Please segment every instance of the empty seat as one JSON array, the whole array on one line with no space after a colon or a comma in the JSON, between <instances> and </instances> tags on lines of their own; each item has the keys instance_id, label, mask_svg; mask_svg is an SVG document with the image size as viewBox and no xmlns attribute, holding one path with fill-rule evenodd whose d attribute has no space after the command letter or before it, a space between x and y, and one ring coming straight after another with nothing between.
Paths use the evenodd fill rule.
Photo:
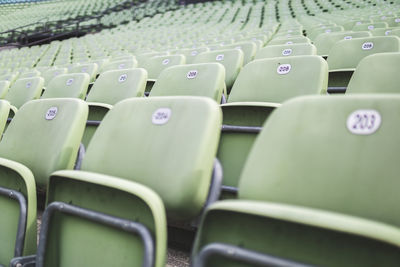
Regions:
<instances>
[{"instance_id":1,"label":"empty seat","mask_svg":"<svg viewBox=\"0 0 400 267\"><path fill-rule=\"evenodd\" d=\"M51 68L53 69L49 69L43 72L42 77L43 77L45 81L44 82L44 86L47 87L47 86L52 79L57 76L62 74L66 74L68 71L68 69L66 68Z\"/></svg>"},{"instance_id":2,"label":"empty seat","mask_svg":"<svg viewBox=\"0 0 400 267\"><path fill-rule=\"evenodd\" d=\"M46 188L48 179L51 173L60 169L73 169L87 114L87 104L81 100L67 99L47 99L30 101L21 107L8 127L0 144L0 162L1 214L0 263L7 267L10 260L15 256L29 255L36 252L36 188L43 192ZM2 102L1 110L5 109Z\"/></svg>"},{"instance_id":3,"label":"empty seat","mask_svg":"<svg viewBox=\"0 0 400 267\"><path fill-rule=\"evenodd\" d=\"M93 86L86 99L89 105L89 113L88 122L82 141L82 142L86 148L89 144L90 140L101 121L107 112L118 102L131 97L143 97L147 78L147 70L140 68L134 68L136 69L113 70L104 72L96 81Z\"/></svg>"},{"instance_id":4,"label":"empty seat","mask_svg":"<svg viewBox=\"0 0 400 267\"><path fill-rule=\"evenodd\" d=\"M181 54L185 56L186 60L186 64L192 64L193 62L193 61L198 54L204 52L208 52L209 50L209 48L207 47L198 47L200 48L186 49L179 50L178 49L177 54Z\"/></svg>"},{"instance_id":5,"label":"empty seat","mask_svg":"<svg viewBox=\"0 0 400 267\"><path fill-rule=\"evenodd\" d=\"M96 78L97 73L98 75L98 65L95 63L87 63L76 66L71 69L70 73L86 73L88 74L90 78L90 82L93 82Z\"/></svg>"},{"instance_id":6,"label":"empty seat","mask_svg":"<svg viewBox=\"0 0 400 267\"><path fill-rule=\"evenodd\" d=\"M176 66L167 69L162 72L153 87L150 93L150 97L157 96L205 96L213 99L220 104L224 94L226 97L225 80L225 70L222 64L216 63L203 63L201 64L195 64Z\"/></svg>"},{"instance_id":7,"label":"empty seat","mask_svg":"<svg viewBox=\"0 0 400 267\"><path fill-rule=\"evenodd\" d=\"M258 51L255 57L255 59L271 58L276 57L296 56L305 55L315 55L317 51L315 46L313 44L305 43L298 43L300 44L280 45L268 45Z\"/></svg>"},{"instance_id":8,"label":"empty seat","mask_svg":"<svg viewBox=\"0 0 400 267\"><path fill-rule=\"evenodd\" d=\"M132 59L116 61L112 61L105 64L101 71L101 73L102 73L109 70L128 69L137 67L137 63L136 59L132 58Z\"/></svg>"},{"instance_id":9,"label":"empty seat","mask_svg":"<svg viewBox=\"0 0 400 267\"><path fill-rule=\"evenodd\" d=\"M49 83L41 98L67 98L65 97L73 98L77 98L84 99L86 96L86 92L87 92L90 80L90 76L86 73L71 73L69 74L65 74L59 75L53 78Z\"/></svg>"},{"instance_id":10,"label":"empty seat","mask_svg":"<svg viewBox=\"0 0 400 267\"><path fill-rule=\"evenodd\" d=\"M396 36L380 36L378 37L373 37L357 38L349 40L343 40L334 44L328 55L329 77L328 92L344 92L353 73L360 60L369 55L377 53L390 52L400 52L400 39Z\"/></svg>"},{"instance_id":11,"label":"empty seat","mask_svg":"<svg viewBox=\"0 0 400 267\"><path fill-rule=\"evenodd\" d=\"M379 53L368 56L361 60L353 74L347 87L346 94L359 93L400 93L400 78L398 74L400 70L400 52L396 52L394 53Z\"/></svg>"},{"instance_id":12,"label":"empty seat","mask_svg":"<svg viewBox=\"0 0 400 267\"><path fill-rule=\"evenodd\" d=\"M270 116L252 149L241 176L239 187L239 200L220 201L210 206L202 220L193 249L194 266L277 266L291 266L295 263L316 266L397 266L400 261L399 247L400 243L400 218L397 212L399 198L398 192L400 166L396 160L400 150L397 117L392 115L400 113L400 95L353 95L349 96L310 96L294 99L285 103Z\"/></svg>"},{"instance_id":13,"label":"empty seat","mask_svg":"<svg viewBox=\"0 0 400 267\"><path fill-rule=\"evenodd\" d=\"M379 28L388 28L388 24L385 22L378 22L374 23L367 23L357 24L353 26L352 31L362 31L371 30L369 31Z\"/></svg>"},{"instance_id":14,"label":"empty seat","mask_svg":"<svg viewBox=\"0 0 400 267\"><path fill-rule=\"evenodd\" d=\"M223 112L223 127L217 157L219 158L224 169L223 189L228 197L235 194L239 179L240 174L254 141L264 122L275 108L279 107L281 103L291 98L303 95L312 94L326 94L328 75L328 67L326 61L318 56L297 56L291 57L266 59L256 60L245 66L239 75L233 87L227 104L221 105Z\"/></svg>"},{"instance_id":15,"label":"empty seat","mask_svg":"<svg viewBox=\"0 0 400 267\"><path fill-rule=\"evenodd\" d=\"M185 64L186 60L184 55L170 55L166 56L158 56L152 57L148 59L142 64L141 63L141 67L147 70L148 74L148 80L155 81L163 70L172 66Z\"/></svg>"},{"instance_id":16,"label":"empty seat","mask_svg":"<svg viewBox=\"0 0 400 267\"><path fill-rule=\"evenodd\" d=\"M166 248L166 227L165 210L170 220L191 220L200 214L208 196L221 123L221 113L218 104L214 101L204 97L154 97L152 98L134 98L121 101L108 113L93 137L82 163L81 171L58 171L51 176L49 188L49 205L46 210L45 217L53 201L66 203L65 207L76 206L86 210L81 210L83 214L88 214L83 220L69 216L55 217L61 223L51 222L47 238L49 245L41 244L44 238L40 238L38 251L45 253L44 266L54 266L54 262L61 262L68 266L97 266L124 265L141 266L141 258L132 259L132 256L142 255L143 247L138 239L103 226L99 220L90 220L88 208L105 216L114 216L115 221L122 219L128 220L121 228L132 221L144 225L150 232L153 239L154 265L158 267L165 266ZM108 244L113 244L107 251L111 253L103 253ZM80 256L86 255L85 250L92 256ZM56 213L63 212L60 208Z\"/></svg>"},{"instance_id":17,"label":"empty seat","mask_svg":"<svg viewBox=\"0 0 400 267\"><path fill-rule=\"evenodd\" d=\"M345 32L324 33L317 36L314 42L315 47L316 46L317 50L317 54L326 57L328 56L330 50L335 43L342 40L349 40L355 38L366 37L370 37L371 33L367 31L363 31L355 32L347 31Z\"/></svg>"},{"instance_id":18,"label":"empty seat","mask_svg":"<svg viewBox=\"0 0 400 267\"><path fill-rule=\"evenodd\" d=\"M209 63L214 62L222 64L225 68L225 82L227 89L228 95L233 84L243 65L244 55L242 51L237 49L228 49L226 50L221 50L202 53L195 57L194 63Z\"/></svg>"},{"instance_id":19,"label":"empty seat","mask_svg":"<svg viewBox=\"0 0 400 267\"><path fill-rule=\"evenodd\" d=\"M32 78L25 78L16 80L9 90L5 97L5 99L9 101L14 107L18 109L25 103L30 100L39 98L42 92L43 87L44 83L44 79L41 77L34 77ZM14 108L14 112L16 111Z\"/></svg>"},{"instance_id":20,"label":"empty seat","mask_svg":"<svg viewBox=\"0 0 400 267\"><path fill-rule=\"evenodd\" d=\"M239 42L231 45L223 46L224 49L238 49L242 50L244 56L243 65L245 65L252 61L254 58L258 49L256 42L252 41L248 41L246 42Z\"/></svg>"},{"instance_id":21,"label":"empty seat","mask_svg":"<svg viewBox=\"0 0 400 267\"><path fill-rule=\"evenodd\" d=\"M275 38L268 42L268 45L280 45L286 44L305 43L311 43L310 39L304 36L299 36L297 37L281 37Z\"/></svg>"}]
</instances>

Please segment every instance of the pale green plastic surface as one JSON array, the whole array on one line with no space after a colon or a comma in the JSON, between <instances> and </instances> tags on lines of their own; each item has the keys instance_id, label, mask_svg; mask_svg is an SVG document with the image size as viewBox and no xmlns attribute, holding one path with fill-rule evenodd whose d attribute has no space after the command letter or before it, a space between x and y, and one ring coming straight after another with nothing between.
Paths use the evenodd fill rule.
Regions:
<instances>
[{"instance_id":1,"label":"pale green plastic surface","mask_svg":"<svg viewBox=\"0 0 400 267\"><path fill-rule=\"evenodd\" d=\"M400 149L397 120L400 114L400 95L370 95L326 96L312 96L300 97L286 102L270 116L255 143L244 168L239 185L239 200L218 202L210 207L203 218L196 240L192 256L196 256L200 248L211 242L222 242L305 263L321 266L397 266L400 259L399 253L400 237L400 217L397 211L400 167L397 160ZM377 131L369 135L357 135L350 132L346 126L349 115L356 110L376 110L380 114L382 121ZM229 262L214 258L208 266L245 266L242 264Z\"/></svg>"},{"instance_id":2,"label":"pale green plastic surface","mask_svg":"<svg viewBox=\"0 0 400 267\"><path fill-rule=\"evenodd\" d=\"M48 204L54 201L59 201L125 219L141 223L149 229L155 242L155 267L165 267L167 244L167 226L165 210L162 200L154 191L140 184L116 177L82 171L57 171L50 177L47 200ZM143 251L141 242L137 236L114 230L110 227L104 226L98 223L90 223L85 220L59 214L50 224L49 241L46 253L45 266L54 266L56 261L58 266L141 266Z\"/></svg>"},{"instance_id":3,"label":"pale green plastic surface","mask_svg":"<svg viewBox=\"0 0 400 267\"><path fill-rule=\"evenodd\" d=\"M150 96L205 96L214 99L217 103L221 103L221 98L225 88L225 70L222 64L216 63L205 63L201 64L194 64L171 67L163 71L154 85L150 93ZM197 71L197 76L192 79L188 79L188 73L192 71Z\"/></svg>"},{"instance_id":4,"label":"pale green plastic surface","mask_svg":"<svg viewBox=\"0 0 400 267\"><path fill-rule=\"evenodd\" d=\"M323 56L328 56L330 50L335 43L346 38L351 38L370 37L371 33L367 31L351 32L353 31L345 31L347 32L342 32L324 33L317 36L314 42L315 47L316 46L317 50L317 54Z\"/></svg>"},{"instance_id":5,"label":"pale green plastic surface","mask_svg":"<svg viewBox=\"0 0 400 267\"><path fill-rule=\"evenodd\" d=\"M354 70L362 58L372 54L378 53L389 52L400 52L400 39L396 36L386 36L382 37L380 36L378 37L373 37L357 38L349 40L343 40L338 42L334 44L329 53L327 62L328 62L330 72L331 71L337 71ZM369 42L373 43L373 48L369 50L363 50L362 48L363 44Z\"/></svg>"},{"instance_id":6,"label":"pale green plastic surface","mask_svg":"<svg viewBox=\"0 0 400 267\"><path fill-rule=\"evenodd\" d=\"M231 45L225 46L222 47L225 49L241 49L244 55L243 65L245 65L254 59L255 56L257 51L257 46L256 42L252 41L249 41L245 42L239 42Z\"/></svg>"},{"instance_id":7,"label":"pale green plastic surface","mask_svg":"<svg viewBox=\"0 0 400 267\"><path fill-rule=\"evenodd\" d=\"M71 69L70 73L87 73L90 77L90 82L92 82L96 79L96 75L97 75L99 71L98 72L99 67L98 67L97 63L87 63L76 66Z\"/></svg>"},{"instance_id":8,"label":"pale green plastic surface","mask_svg":"<svg viewBox=\"0 0 400 267\"><path fill-rule=\"evenodd\" d=\"M168 56L160 56L152 57L147 60L142 64L141 63L141 67L147 70L149 79L157 79L162 71L172 66L185 64L186 60L184 55L170 55Z\"/></svg>"},{"instance_id":9,"label":"pale green plastic surface","mask_svg":"<svg viewBox=\"0 0 400 267\"><path fill-rule=\"evenodd\" d=\"M9 91L10 83L11 82L7 81L3 80L5 81L0 81L0 99L3 99L8 92Z\"/></svg>"},{"instance_id":10,"label":"pale green plastic surface","mask_svg":"<svg viewBox=\"0 0 400 267\"><path fill-rule=\"evenodd\" d=\"M207 197L211 179L211 175L219 138L222 116L219 106L215 101L204 97L153 97L151 98L135 98L124 100L115 105L113 109L107 113L88 146L86 154L82 164L82 170L110 175L137 182L147 186L159 194L165 205L169 218L175 220L190 220L199 214ZM167 123L161 125L153 124L152 119L155 112L161 108L171 109L171 116Z\"/></svg>"},{"instance_id":11,"label":"pale green plastic surface","mask_svg":"<svg viewBox=\"0 0 400 267\"><path fill-rule=\"evenodd\" d=\"M31 78L18 79L11 87L5 98L7 100L14 106L19 109L23 104L31 100L39 98L41 94L43 87L44 83L44 79L41 77L34 77Z\"/></svg>"},{"instance_id":12,"label":"pale green plastic surface","mask_svg":"<svg viewBox=\"0 0 400 267\"><path fill-rule=\"evenodd\" d=\"M31 255L35 253L37 240L36 234L37 230L36 213L37 206L36 201L36 189L34 176L30 170L25 166L17 162L3 158L0 158L0 186L4 188L15 190L20 192L25 196L27 203L26 225L23 255ZM0 265L8 266L10 261L14 256L14 252L19 215L19 210L20 208L17 201L1 196L0 199L0 209L2 216L0 216L0 223L1 227L0 236Z\"/></svg>"},{"instance_id":13,"label":"pale green plastic surface","mask_svg":"<svg viewBox=\"0 0 400 267\"><path fill-rule=\"evenodd\" d=\"M267 45L281 45L286 44L303 43L311 43L310 39L304 36L299 36L301 37L290 37L286 38L282 37L272 39Z\"/></svg>"},{"instance_id":14,"label":"pale green plastic surface","mask_svg":"<svg viewBox=\"0 0 400 267\"><path fill-rule=\"evenodd\" d=\"M40 75L44 78L45 81L44 86L45 84L45 88L53 78L59 75L68 73L68 69L66 68L56 68L54 69L50 69L42 73L44 74Z\"/></svg>"},{"instance_id":15,"label":"pale green plastic surface","mask_svg":"<svg viewBox=\"0 0 400 267\"><path fill-rule=\"evenodd\" d=\"M125 60L115 61L109 62L105 64L101 71L102 73L109 70L128 69L137 67L138 63L137 63L136 59L128 59L130 60Z\"/></svg>"},{"instance_id":16,"label":"pale green plastic surface","mask_svg":"<svg viewBox=\"0 0 400 267\"><path fill-rule=\"evenodd\" d=\"M40 72L36 70L29 70L31 71L27 71L20 74L18 78L20 79L25 78L29 78L36 77L40 76Z\"/></svg>"},{"instance_id":17,"label":"pale green plastic surface","mask_svg":"<svg viewBox=\"0 0 400 267\"><path fill-rule=\"evenodd\" d=\"M310 55L308 56L303 56L285 57L256 60L245 66L239 75L232 89L228 102L266 102L281 103L290 98L307 94L322 94L326 93L328 74L328 67L326 62L322 57ZM277 69L282 64L291 64L291 69L289 73L282 75L278 74Z\"/></svg>"},{"instance_id":18,"label":"pale green plastic surface","mask_svg":"<svg viewBox=\"0 0 400 267\"><path fill-rule=\"evenodd\" d=\"M327 33L339 32L344 31L344 28L341 26L336 26L338 25L334 26L333 26L321 28L314 28L308 35L307 33L307 37L311 39L311 40L315 40L320 34Z\"/></svg>"},{"instance_id":19,"label":"pale green plastic surface","mask_svg":"<svg viewBox=\"0 0 400 267\"><path fill-rule=\"evenodd\" d=\"M140 68L134 68L136 69L114 70L108 71L101 74L94 84L89 93L86 100L89 102L96 102L108 104L113 105L122 100L127 98L134 97L143 97L147 78L147 70ZM125 77L126 74L126 80L122 78L120 82L120 76Z\"/></svg>"},{"instance_id":20,"label":"pale green plastic surface","mask_svg":"<svg viewBox=\"0 0 400 267\"><path fill-rule=\"evenodd\" d=\"M207 47L201 47L199 48L189 49L185 49L179 50L175 53L180 54L181 54L185 56L186 60L186 64L192 64L193 62L193 61L198 54L204 52L208 52L209 50L209 48Z\"/></svg>"},{"instance_id":21,"label":"pale green plastic surface","mask_svg":"<svg viewBox=\"0 0 400 267\"><path fill-rule=\"evenodd\" d=\"M195 57L194 63L209 63L214 62L222 64L225 68L226 73L225 78L226 87L231 88L235 80L242 68L244 60L244 55L242 51L237 49L227 49L225 50L221 50L202 53ZM223 55L223 60L217 60L217 56Z\"/></svg>"},{"instance_id":22,"label":"pale green plastic surface","mask_svg":"<svg viewBox=\"0 0 400 267\"><path fill-rule=\"evenodd\" d=\"M385 22L377 22L375 23L369 23L354 25L352 29L352 31L363 31L370 30L378 28L388 28L388 24Z\"/></svg>"},{"instance_id":23,"label":"pale green plastic surface","mask_svg":"<svg viewBox=\"0 0 400 267\"><path fill-rule=\"evenodd\" d=\"M0 136L2 135L4 130L5 130L6 123L9 116L9 114L11 110L11 106L9 102L5 100L0 100Z\"/></svg>"},{"instance_id":24,"label":"pale green plastic surface","mask_svg":"<svg viewBox=\"0 0 400 267\"><path fill-rule=\"evenodd\" d=\"M255 59L260 59L278 57L296 56L305 55L316 55L316 48L313 44L305 43L297 43L299 44L283 45L268 45L257 52ZM282 52L289 49L291 49L291 53L287 55Z\"/></svg>"},{"instance_id":25,"label":"pale green plastic surface","mask_svg":"<svg viewBox=\"0 0 400 267\"><path fill-rule=\"evenodd\" d=\"M399 77L400 69L400 52L395 53L381 53L368 56L361 60L356 69L351 79L347 88L346 93L400 93L400 75Z\"/></svg>"},{"instance_id":26,"label":"pale green plastic surface","mask_svg":"<svg viewBox=\"0 0 400 267\"><path fill-rule=\"evenodd\" d=\"M88 110L87 104L84 101L76 99L42 99L27 102L16 114L7 129L0 144L0 157L16 161L24 165L30 169L35 177L37 187L41 190L45 189L50 174L56 170L73 168L81 139L86 122ZM46 112L53 107L57 107L58 111L55 118L51 120L46 120Z\"/></svg>"},{"instance_id":27,"label":"pale green plastic surface","mask_svg":"<svg viewBox=\"0 0 400 267\"><path fill-rule=\"evenodd\" d=\"M90 76L86 73L71 73L59 75L55 77L50 81L41 98L74 98L85 99L86 95L90 81Z\"/></svg>"}]
</instances>

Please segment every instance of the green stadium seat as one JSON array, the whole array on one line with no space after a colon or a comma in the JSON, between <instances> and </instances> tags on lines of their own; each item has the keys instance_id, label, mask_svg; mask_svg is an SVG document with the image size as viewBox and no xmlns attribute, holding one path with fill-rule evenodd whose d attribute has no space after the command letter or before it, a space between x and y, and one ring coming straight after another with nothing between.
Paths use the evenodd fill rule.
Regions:
<instances>
[{"instance_id":1,"label":"green stadium seat","mask_svg":"<svg viewBox=\"0 0 400 267\"><path fill-rule=\"evenodd\" d=\"M55 77L59 75L68 73L68 69L66 68L56 68L58 67L50 69L49 69L43 72L41 76L44 78L44 86L47 87L47 86L51 80Z\"/></svg>"},{"instance_id":2,"label":"green stadium seat","mask_svg":"<svg viewBox=\"0 0 400 267\"><path fill-rule=\"evenodd\" d=\"M14 112L27 102L34 99L38 99L41 95L44 83L44 79L41 77L34 77L32 78L25 78L16 80L14 84L10 88L8 93L6 94L5 99L9 101L14 107L12 108Z\"/></svg>"},{"instance_id":3,"label":"green stadium seat","mask_svg":"<svg viewBox=\"0 0 400 267\"><path fill-rule=\"evenodd\" d=\"M209 63L214 62L222 64L225 68L226 73L225 74L225 83L227 88L227 92L229 95L230 90L238 75L243 65L244 59L244 55L242 51L238 49L227 49L225 50L221 50L206 52L200 54L195 58L194 63Z\"/></svg>"},{"instance_id":4,"label":"green stadium seat","mask_svg":"<svg viewBox=\"0 0 400 267\"><path fill-rule=\"evenodd\" d=\"M172 66L185 64L186 60L184 55L169 55L167 56L157 56L149 58L142 64L141 63L141 67L147 70L148 74L148 80L154 83L156 81L160 74L163 70Z\"/></svg>"},{"instance_id":5,"label":"green stadium seat","mask_svg":"<svg viewBox=\"0 0 400 267\"><path fill-rule=\"evenodd\" d=\"M116 103L125 99L133 97L143 97L147 79L147 70L140 68L134 68L136 69L114 70L104 72L96 81L87 96L86 100L89 105L89 113L88 122L82 140L83 145L87 147L93 135L104 116Z\"/></svg>"},{"instance_id":6,"label":"green stadium seat","mask_svg":"<svg viewBox=\"0 0 400 267\"><path fill-rule=\"evenodd\" d=\"M374 23L368 23L355 25L352 29L352 31L370 31L379 28L388 28L388 24L385 22L378 22Z\"/></svg>"},{"instance_id":7,"label":"green stadium seat","mask_svg":"<svg viewBox=\"0 0 400 267\"><path fill-rule=\"evenodd\" d=\"M378 37L373 37L357 38L349 40L343 40L335 43L329 53L327 62L329 66L329 77L328 92L333 93L343 93L346 89L348 83L354 71L361 59L371 54L389 52L400 52L400 39L396 36L380 36Z\"/></svg>"},{"instance_id":8,"label":"green stadium seat","mask_svg":"<svg viewBox=\"0 0 400 267\"><path fill-rule=\"evenodd\" d=\"M324 33L317 36L314 42L315 47L316 46L317 50L317 54L326 58L327 58L330 50L335 43L342 40L347 40L355 38L368 37L372 36L371 32L365 31L354 32L348 31L343 32L325 33Z\"/></svg>"},{"instance_id":9,"label":"green stadium seat","mask_svg":"<svg viewBox=\"0 0 400 267\"><path fill-rule=\"evenodd\" d=\"M11 122L0 143L0 165L1 211L3 215L0 220L2 228L0 242L0 263L7 267L11 258L36 253L36 234L37 230L36 223L36 188L42 191L46 189L47 182L50 174L56 170L73 168L85 122L87 114L87 106L83 101L68 99L48 99L30 101L22 106ZM1 110L5 109L2 101Z\"/></svg>"},{"instance_id":10,"label":"green stadium seat","mask_svg":"<svg viewBox=\"0 0 400 267\"><path fill-rule=\"evenodd\" d=\"M400 52L396 52L394 53L379 53L368 56L361 60L356 69L347 87L346 94L365 93L400 93L400 89L399 85L400 79L398 75L400 68Z\"/></svg>"},{"instance_id":11,"label":"green stadium seat","mask_svg":"<svg viewBox=\"0 0 400 267\"><path fill-rule=\"evenodd\" d=\"M87 73L90 77L90 82L94 82L98 73L98 65L95 63L86 63L78 66L76 66L69 72L72 73Z\"/></svg>"},{"instance_id":12,"label":"green stadium seat","mask_svg":"<svg viewBox=\"0 0 400 267\"><path fill-rule=\"evenodd\" d=\"M183 49L175 51L176 52L172 54L181 54L185 56L186 60L186 64L192 64L193 62L193 61L197 55L203 52L209 52L209 48L207 47L198 47L200 48L187 49Z\"/></svg>"},{"instance_id":13,"label":"green stadium seat","mask_svg":"<svg viewBox=\"0 0 400 267\"><path fill-rule=\"evenodd\" d=\"M32 69L34 70L29 70L21 73L18 78L20 79L24 78L28 78L37 77L41 75L41 74L38 70Z\"/></svg>"},{"instance_id":14,"label":"green stadium seat","mask_svg":"<svg viewBox=\"0 0 400 267\"><path fill-rule=\"evenodd\" d=\"M207 209L197 234L192 255L194 266L375 266L397 266L400 260L399 246L400 242L399 230L400 220L396 211L399 198L397 193L399 165L396 160L400 151L397 118L394 114L400 113L400 95L351 95L345 96L310 96L294 99L285 103L272 114L264 126L250 154L240 179L238 200L228 200L215 203Z\"/></svg>"},{"instance_id":15,"label":"green stadium seat","mask_svg":"<svg viewBox=\"0 0 400 267\"><path fill-rule=\"evenodd\" d=\"M141 266L143 247L137 238L102 225L101 221L93 219L89 210L95 211L98 218L112 216L113 221L126 220L119 229L133 222L139 223L147 228L154 241L150 248L154 251L154 266L161 267L165 266L166 250L166 221L165 210L169 220L191 220L200 214L208 196L222 117L218 103L207 98L191 97L154 97L149 99L141 98L134 98L121 101L108 113L93 137L82 163L80 171L59 171L54 173L50 179L47 208L44 217L51 216L49 209L58 203L67 209L78 207L85 219L61 215L54 218L48 225L49 229L40 236L37 260L45 261L44 266L53 266L61 261L69 266L74 265L96 266L125 265ZM52 213L62 213L63 209L59 208ZM111 253L104 253L105 247Z\"/></svg>"},{"instance_id":16,"label":"green stadium seat","mask_svg":"<svg viewBox=\"0 0 400 267\"><path fill-rule=\"evenodd\" d=\"M223 190L226 192L221 197L232 197L236 192L240 174L252 146L257 135L265 121L273 110L281 105L282 102L294 97L311 94L326 94L328 75L328 67L326 61L318 56L298 56L294 57L277 58L256 60L245 66L239 75L233 87L227 104L221 105L223 113L223 125L217 157L219 158L224 169Z\"/></svg>"},{"instance_id":17,"label":"green stadium seat","mask_svg":"<svg viewBox=\"0 0 400 267\"><path fill-rule=\"evenodd\" d=\"M86 73L71 73L67 74L62 74L55 77L51 80L40 98L76 98L85 99L86 95L90 81L90 76Z\"/></svg>"},{"instance_id":18,"label":"green stadium seat","mask_svg":"<svg viewBox=\"0 0 400 267\"><path fill-rule=\"evenodd\" d=\"M102 73L109 70L128 69L137 67L137 63L136 59L130 59L128 60L112 61L108 63L102 68L101 73Z\"/></svg>"},{"instance_id":19,"label":"green stadium seat","mask_svg":"<svg viewBox=\"0 0 400 267\"><path fill-rule=\"evenodd\" d=\"M281 37L275 38L268 42L268 45L281 45L287 44L306 43L311 43L311 40L308 38L304 36L301 36L297 37Z\"/></svg>"},{"instance_id":20,"label":"green stadium seat","mask_svg":"<svg viewBox=\"0 0 400 267\"><path fill-rule=\"evenodd\" d=\"M243 51L244 57L243 66L247 64L253 60L255 56L258 49L256 42L252 41L248 41L244 42L238 42L231 45L229 45L223 46L223 49L239 49Z\"/></svg>"},{"instance_id":21,"label":"green stadium seat","mask_svg":"<svg viewBox=\"0 0 400 267\"><path fill-rule=\"evenodd\" d=\"M192 64L188 65L174 66L164 70L160 75L153 87L149 95L150 97L157 96L202 96L212 98L218 103L223 102L223 98L226 97L225 78L225 70L222 64L216 63L203 63L199 64Z\"/></svg>"},{"instance_id":22,"label":"green stadium seat","mask_svg":"<svg viewBox=\"0 0 400 267\"><path fill-rule=\"evenodd\" d=\"M307 43L297 43L299 44L283 45L268 45L258 51L255 57L255 59L259 59L279 57L293 56L310 55L316 55L317 50L315 46L313 44Z\"/></svg>"}]
</instances>

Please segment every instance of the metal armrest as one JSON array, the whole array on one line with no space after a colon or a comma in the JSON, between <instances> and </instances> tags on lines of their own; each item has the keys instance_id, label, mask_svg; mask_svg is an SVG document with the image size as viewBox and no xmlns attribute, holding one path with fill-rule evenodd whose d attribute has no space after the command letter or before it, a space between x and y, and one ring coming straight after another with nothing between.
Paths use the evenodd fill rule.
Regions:
<instances>
[{"instance_id":1,"label":"metal armrest","mask_svg":"<svg viewBox=\"0 0 400 267\"><path fill-rule=\"evenodd\" d=\"M46 246L50 220L52 215L56 212L60 212L82 218L91 221L103 224L127 232L138 235L141 239L144 246L143 267L150 267L154 266L154 241L149 230L142 224L102 213L86 209L60 202L53 202L48 205L43 215L42 220L41 230L37 252L37 262L36 267L43 267L46 250Z\"/></svg>"},{"instance_id":2,"label":"metal armrest","mask_svg":"<svg viewBox=\"0 0 400 267\"><path fill-rule=\"evenodd\" d=\"M198 255L194 261L192 267L198 267L207 266L207 262L211 256L218 256L248 264L252 266L277 267L309 267L312 265L307 265L269 255L227 244L219 243L211 243L203 248Z\"/></svg>"},{"instance_id":3,"label":"metal armrest","mask_svg":"<svg viewBox=\"0 0 400 267\"><path fill-rule=\"evenodd\" d=\"M31 256L17 257L12 259L10 263L10 267L35 267L36 263L36 255L29 255Z\"/></svg>"},{"instance_id":4,"label":"metal armrest","mask_svg":"<svg viewBox=\"0 0 400 267\"><path fill-rule=\"evenodd\" d=\"M18 224L17 233L14 252L14 257L19 257L23 255L23 251L25 238L26 227L27 213L27 203L26 199L23 194L17 191L1 187L0 188L0 195L2 195L10 198L11 199L15 200L19 203L20 211Z\"/></svg>"}]
</instances>

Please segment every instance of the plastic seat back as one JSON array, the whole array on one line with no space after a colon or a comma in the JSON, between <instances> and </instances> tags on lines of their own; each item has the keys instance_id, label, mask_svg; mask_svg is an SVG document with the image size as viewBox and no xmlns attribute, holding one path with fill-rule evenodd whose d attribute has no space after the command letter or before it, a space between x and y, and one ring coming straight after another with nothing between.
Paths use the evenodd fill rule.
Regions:
<instances>
[{"instance_id":1,"label":"plastic seat back","mask_svg":"<svg viewBox=\"0 0 400 267\"><path fill-rule=\"evenodd\" d=\"M312 44L306 43L298 43L300 44L282 45L268 45L260 50L258 52L255 57L255 59L260 59L278 57L296 56L305 55L316 55L317 49L316 51L316 47Z\"/></svg>"},{"instance_id":2,"label":"plastic seat back","mask_svg":"<svg viewBox=\"0 0 400 267\"><path fill-rule=\"evenodd\" d=\"M163 71L154 85L150 93L150 96L204 96L209 97L220 103L225 87L225 69L221 64L215 63L205 63L201 64L194 64L171 67Z\"/></svg>"},{"instance_id":3,"label":"plastic seat back","mask_svg":"<svg viewBox=\"0 0 400 267\"><path fill-rule=\"evenodd\" d=\"M72 73L66 74L59 75L51 80L43 94L41 98L76 98L85 99L86 95L90 81L90 76L86 73Z\"/></svg>"},{"instance_id":4,"label":"plastic seat back","mask_svg":"<svg viewBox=\"0 0 400 267\"><path fill-rule=\"evenodd\" d=\"M0 99L3 99L8 92L9 91L10 83L9 81L0 81Z\"/></svg>"},{"instance_id":5,"label":"plastic seat back","mask_svg":"<svg viewBox=\"0 0 400 267\"><path fill-rule=\"evenodd\" d=\"M298 56L294 57L276 58L257 60L246 65L239 75L232 89L228 102L267 102L280 103L290 98L307 94L322 94L326 93L328 74L328 67L324 59L318 56Z\"/></svg>"},{"instance_id":6,"label":"plastic seat back","mask_svg":"<svg viewBox=\"0 0 400 267\"><path fill-rule=\"evenodd\" d=\"M235 81L237 76L241 70L243 63L244 59L244 55L242 51L237 49L230 49L226 50L220 50L209 52L205 52L200 54L195 58L194 63L210 63L214 62L222 64L225 68L226 73L225 76L225 83L229 93L230 89Z\"/></svg>"},{"instance_id":7,"label":"plastic seat back","mask_svg":"<svg viewBox=\"0 0 400 267\"><path fill-rule=\"evenodd\" d=\"M32 171L38 188L42 190L46 188L48 179L51 173L57 170L64 169L72 169L74 165L87 117L88 109L86 102L76 99L41 99L26 103L17 113L12 120L6 131L0 144L0 157L18 162L26 166ZM29 133L29 138L27 138L27 130Z\"/></svg>"},{"instance_id":8,"label":"plastic seat back","mask_svg":"<svg viewBox=\"0 0 400 267\"><path fill-rule=\"evenodd\" d=\"M47 71L43 72L42 77L43 77L45 81L44 86L45 84L45 88L53 78L59 75L68 73L68 69L66 68L52 68L54 69L45 70Z\"/></svg>"},{"instance_id":9,"label":"plastic seat back","mask_svg":"<svg viewBox=\"0 0 400 267\"><path fill-rule=\"evenodd\" d=\"M113 109L108 112L91 140L82 164L82 170L115 176L142 184L154 190L164 202L168 217L173 220L191 220L200 213L206 200L210 185L214 159L215 158L222 118L220 108L216 102L208 98L202 97L153 97L148 99L142 98L135 98L124 100L115 105Z\"/></svg>"},{"instance_id":10,"label":"plastic seat back","mask_svg":"<svg viewBox=\"0 0 400 267\"><path fill-rule=\"evenodd\" d=\"M17 108L19 108L28 101L39 98L42 92L43 87L44 83L44 79L41 77L34 77L32 78L18 79L11 87L5 98L7 100L14 106Z\"/></svg>"},{"instance_id":11,"label":"plastic seat back","mask_svg":"<svg viewBox=\"0 0 400 267\"><path fill-rule=\"evenodd\" d=\"M356 69L347 87L346 93L400 93L400 86L399 88L400 78L398 74L400 70L400 52L395 53L380 53L368 56L361 60Z\"/></svg>"},{"instance_id":12,"label":"plastic seat back","mask_svg":"<svg viewBox=\"0 0 400 267\"><path fill-rule=\"evenodd\" d=\"M76 66L69 72L72 73L87 73L90 77L90 81L93 82L96 78L97 73L98 75L98 65L95 63L86 63L78 66Z\"/></svg>"},{"instance_id":13,"label":"plastic seat back","mask_svg":"<svg viewBox=\"0 0 400 267\"><path fill-rule=\"evenodd\" d=\"M133 59L114 61L108 62L107 65L106 63L101 71L101 73L102 73L109 70L128 69L137 67L138 64L136 59L132 58Z\"/></svg>"}]
</instances>

